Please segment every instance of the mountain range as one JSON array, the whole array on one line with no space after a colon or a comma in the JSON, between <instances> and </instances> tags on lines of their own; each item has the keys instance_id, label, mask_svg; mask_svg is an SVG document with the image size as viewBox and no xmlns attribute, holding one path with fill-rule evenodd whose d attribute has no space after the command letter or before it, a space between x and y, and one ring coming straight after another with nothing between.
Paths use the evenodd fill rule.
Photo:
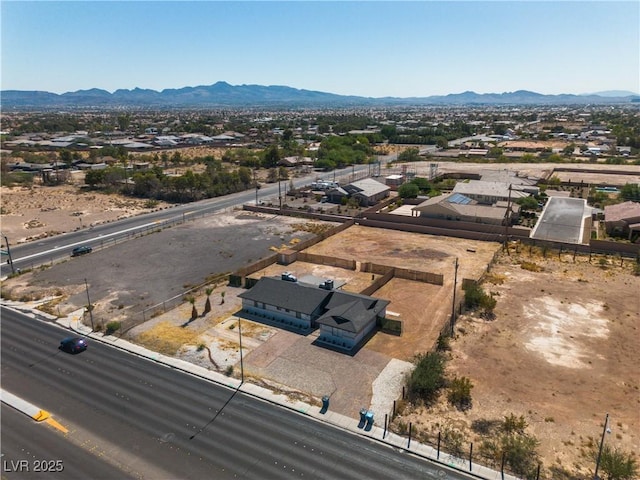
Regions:
<instances>
[{"instance_id":1,"label":"mountain range","mask_svg":"<svg viewBox=\"0 0 640 480\"><path fill-rule=\"evenodd\" d=\"M549 95L523 90L513 92L480 94L470 91L440 96L416 97L376 97L349 96L294 88L286 86L234 85L221 81L208 86L188 87L158 91L138 88L117 90L112 93L97 88L59 94L41 91L4 90L0 92L0 103L3 110L18 109L80 108L166 108L267 107L278 108L321 107L395 106L442 105L521 105L613 104L640 102L640 96L632 94L614 96L603 94L575 95L571 94Z\"/></svg>"}]
</instances>

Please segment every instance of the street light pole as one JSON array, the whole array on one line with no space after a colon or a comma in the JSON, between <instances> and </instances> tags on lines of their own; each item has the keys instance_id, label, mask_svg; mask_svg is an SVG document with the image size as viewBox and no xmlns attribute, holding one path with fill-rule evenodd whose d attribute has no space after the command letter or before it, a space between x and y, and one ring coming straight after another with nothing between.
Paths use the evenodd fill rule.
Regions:
<instances>
[{"instance_id":1,"label":"street light pole","mask_svg":"<svg viewBox=\"0 0 640 480\"><path fill-rule=\"evenodd\" d=\"M603 447L606 431L607 433L607 431L609 415L607 412L605 419L601 440L599 448L599 451L596 464L595 471L593 479L595 480L599 480L598 473Z\"/></svg>"},{"instance_id":2,"label":"street light pole","mask_svg":"<svg viewBox=\"0 0 640 480\"><path fill-rule=\"evenodd\" d=\"M6 243L7 253L9 258L9 262L11 269L13 275L15 273L15 271L11 254L10 248L9 241L6 235L3 235L4 238Z\"/></svg>"},{"instance_id":3,"label":"street light pole","mask_svg":"<svg viewBox=\"0 0 640 480\"><path fill-rule=\"evenodd\" d=\"M241 377L241 385L244 381L244 376L243 361L242 344L241 323L241 319L242 318L238 317L238 321L239 341L240 357Z\"/></svg>"}]
</instances>

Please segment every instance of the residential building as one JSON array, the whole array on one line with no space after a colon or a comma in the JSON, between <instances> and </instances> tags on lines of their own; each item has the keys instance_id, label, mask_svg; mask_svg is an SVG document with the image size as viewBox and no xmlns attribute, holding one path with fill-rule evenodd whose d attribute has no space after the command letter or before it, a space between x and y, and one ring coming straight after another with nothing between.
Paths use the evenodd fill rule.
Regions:
<instances>
[{"instance_id":1,"label":"residential building","mask_svg":"<svg viewBox=\"0 0 640 480\"><path fill-rule=\"evenodd\" d=\"M633 233L640 233L640 203L631 201L628 201L620 204L605 206L604 208L605 226L606 230L609 235L618 235L625 236L631 240Z\"/></svg>"},{"instance_id":2,"label":"residential building","mask_svg":"<svg viewBox=\"0 0 640 480\"><path fill-rule=\"evenodd\" d=\"M351 350L363 341L376 327L378 319L384 318L389 301L332 289L330 282L317 286L289 280L284 278L263 277L249 290L239 295L242 300L243 311L252 315L258 320L263 317L270 323L276 323L306 333L318 327L320 331L318 342L345 350Z\"/></svg>"},{"instance_id":3,"label":"residential building","mask_svg":"<svg viewBox=\"0 0 640 480\"><path fill-rule=\"evenodd\" d=\"M497 202L492 205L484 204L458 193L451 193L433 197L412 208L412 212L421 217L439 219L498 225L502 225L507 215L507 207L508 202L501 201ZM512 211L510 217L512 221L517 217L519 210L519 205L512 203L510 206Z\"/></svg>"}]
</instances>

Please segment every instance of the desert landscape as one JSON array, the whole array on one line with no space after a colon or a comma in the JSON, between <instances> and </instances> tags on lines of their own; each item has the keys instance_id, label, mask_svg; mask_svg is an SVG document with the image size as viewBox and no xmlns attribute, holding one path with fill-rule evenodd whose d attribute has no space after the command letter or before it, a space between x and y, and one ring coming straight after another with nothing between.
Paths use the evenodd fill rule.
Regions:
<instances>
[{"instance_id":1,"label":"desert landscape","mask_svg":"<svg viewBox=\"0 0 640 480\"><path fill-rule=\"evenodd\" d=\"M479 420L496 421L512 413L526 418L529 430L540 442L538 450L548 478L581 478L593 469L592 452L602 428L605 412L611 415L611 432L606 441L631 453L640 450L640 391L638 325L640 279L632 274L633 261L617 257L559 256L517 245L497 256L482 286L498 300L493 321L466 314L459 319L449 355L448 375L466 376L473 382L473 408L462 413L449 405L443 396L434 407L406 407L396 422L413 422L416 438L429 443L444 428L459 432L466 442L482 443L482 436L473 429ZM310 252L398 266L419 268L445 275L444 287L394 279L373 295L393 300L390 309L408 320L406 338L377 334L361 349L368 365L377 365L362 379L370 382L390 358L407 363L415 353L431 349L438 334L431 321L432 315L444 319L451 308L448 294L439 299L439 293L450 289L454 258L461 257L459 278L481 276L498 245L413 234L411 243L399 233L355 226L311 248ZM77 229L82 218L84 227L149 210L143 203L109 195L81 192L76 186L2 189L3 233L22 240ZM131 337L159 350L223 371L233 367L237 376L238 349L233 314L239 307L238 290L218 283L212 295L213 312L188 323L191 305L186 302L131 332ZM247 348L257 352L247 361L255 380L283 390L282 378L270 379L266 365L291 362L291 355L300 355L309 348L289 333L269 327L247 324ZM319 276L342 278L356 290L369 281L360 273L299 262L290 267ZM304 382L292 386L289 394L317 402L318 390L304 391ZM204 291L199 292L195 301L200 313L207 297ZM356 404L345 401L334 406L350 412ZM258 274L278 274L280 266Z\"/></svg>"},{"instance_id":2,"label":"desert landscape","mask_svg":"<svg viewBox=\"0 0 640 480\"><path fill-rule=\"evenodd\" d=\"M444 396L431 408L408 408L398 421L411 422L424 440L433 443L438 431L449 430L460 434L467 452L471 441L478 448L484 437L476 426L502 420L507 415L523 416L528 424L528 432L539 440L539 453L549 478L583 478L593 472L594 462L593 454L599 443L606 413L610 414L610 433L605 440L609 446L632 452L640 451L640 373L637 368L640 363L638 323L640 279L632 273L633 260L614 258L581 256L544 257L539 250L524 248L517 253L501 254L486 277L484 286L497 300L494 320L488 320L469 314L459 318L449 354L448 371L450 377L465 376L472 381L473 408L463 412L451 407Z\"/></svg>"}]
</instances>

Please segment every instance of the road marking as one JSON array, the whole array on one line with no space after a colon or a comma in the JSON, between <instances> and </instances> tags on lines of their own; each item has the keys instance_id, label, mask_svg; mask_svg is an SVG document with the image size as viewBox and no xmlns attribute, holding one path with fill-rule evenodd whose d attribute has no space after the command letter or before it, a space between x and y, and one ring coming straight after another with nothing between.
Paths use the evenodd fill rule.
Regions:
<instances>
[{"instance_id":1,"label":"road marking","mask_svg":"<svg viewBox=\"0 0 640 480\"><path fill-rule=\"evenodd\" d=\"M61 431L66 434L67 432L68 434L68 429L62 425L52 418L51 417L46 420L47 424Z\"/></svg>"},{"instance_id":2,"label":"road marking","mask_svg":"<svg viewBox=\"0 0 640 480\"><path fill-rule=\"evenodd\" d=\"M154 226L162 221L155 221L153 222L130 228L111 233L88 239L74 243L62 246L57 246L47 251L30 255L12 260L15 262L21 261L37 257L47 255L54 252L57 252L62 249L65 249L85 244L99 239L103 239L123 234L128 232L137 230L141 230L147 227Z\"/></svg>"}]
</instances>

